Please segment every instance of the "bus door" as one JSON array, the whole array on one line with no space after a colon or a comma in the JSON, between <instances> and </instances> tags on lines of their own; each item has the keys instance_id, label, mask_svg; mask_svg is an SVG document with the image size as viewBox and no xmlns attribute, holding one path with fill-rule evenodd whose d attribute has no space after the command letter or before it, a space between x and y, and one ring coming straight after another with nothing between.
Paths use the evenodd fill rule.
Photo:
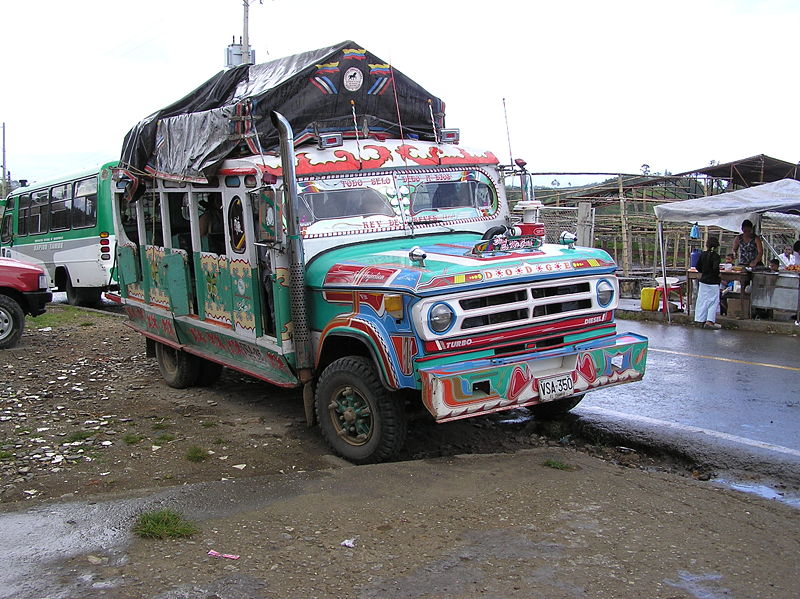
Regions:
<instances>
[{"instance_id":1,"label":"bus door","mask_svg":"<svg viewBox=\"0 0 800 599\"><path fill-rule=\"evenodd\" d=\"M262 320L265 334L275 339L276 343L287 353L291 352L290 342L292 334L289 277L289 262L285 234L284 214L282 208L281 195L272 185L249 194L254 207L256 247L258 259L258 275L262 309L264 316Z\"/></svg>"},{"instance_id":2,"label":"bus door","mask_svg":"<svg viewBox=\"0 0 800 599\"><path fill-rule=\"evenodd\" d=\"M166 189L161 192L161 210L164 227L164 253L160 260L158 278L160 287L166 290L170 309L174 316L196 315L197 311L192 282L194 278L194 270L190 255L192 248L191 228L189 206L189 195L187 190L173 189L169 187L185 187L185 184L173 184L164 181Z\"/></svg>"}]
</instances>

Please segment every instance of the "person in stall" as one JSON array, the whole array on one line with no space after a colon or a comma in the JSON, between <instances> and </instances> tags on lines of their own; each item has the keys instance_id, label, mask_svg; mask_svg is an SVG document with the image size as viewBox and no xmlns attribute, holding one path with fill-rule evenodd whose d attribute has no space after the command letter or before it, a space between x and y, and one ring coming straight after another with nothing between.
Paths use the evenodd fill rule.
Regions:
<instances>
[{"instance_id":1,"label":"person in stall","mask_svg":"<svg viewBox=\"0 0 800 599\"><path fill-rule=\"evenodd\" d=\"M753 223L749 219L745 219L741 224L742 233L735 237L732 250L734 254L738 254L738 265L752 268L762 264L763 250L763 244L761 238L755 234Z\"/></svg>"},{"instance_id":2,"label":"person in stall","mask_svg":"<svg viewBox=\"0 0 800 599\"><path fill-rule=\"evenodd\" d=\"M781 264L781 268L785 268L791 264L792 256L793 251L791 246L785 246L782 253L778 255L778 259Z\"/></svg>"},{"instance_id":3,"label":"person in stall","mask_svg":"<svg viewBox=\"0 0 800 599\"><path fill-rule=\"evenodd\" d=\"M696 268L701 274L699 281L697 298L695 308L695 322L707 329L720 329L721 325L715 322L720 300L720 257L716 250L719 246L719 240L714 237L710 237L707 242L707 250L700 255Z\"/></svg>"},{"instance_id":4,"label":"person in stall","mask_svg":"<svg viewBox=\"0 0 800 599\"><path fill-rule=\"evenodd\" d=\"M780 269L780 262L779 260L774 258L769 261L768 266L769 271L774 272L778 272Z\"/></svg>"}]
</instances>

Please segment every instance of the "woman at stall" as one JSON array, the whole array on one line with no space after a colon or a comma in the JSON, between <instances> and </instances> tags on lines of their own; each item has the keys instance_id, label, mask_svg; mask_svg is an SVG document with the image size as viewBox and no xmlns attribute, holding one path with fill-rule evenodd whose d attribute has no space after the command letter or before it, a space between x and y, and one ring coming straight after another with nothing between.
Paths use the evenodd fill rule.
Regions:
<instances>
[{"instance_id":1,"label":"woman at stall","mask_svg":"<svg viewBox=\"0 0 800 599\"><path fill-rule=\"evenodd\" d=\"M697 300L695 307L695 321L702 324L702 328L713 329L720 329L721 325L715 322L720 300L720 286L721 278L719 273L720 265L720 257L716 250L719 245L718 238L710 237L707 242L707 250L702 253L695 268L702 274L699 280Z\"/></svg>"},{"instance_id":2,"label":"woman at stall","mask_svg":"<svg viewBox=\"0 0 800 599\"><path fill-rule=\"evenodd\" d=\"M761 238L754 233L754 228L753 224L749 219L745 219L741 226L743 232L735 237L733 245L733 253L738 255L738 264L742 266L756 267L761 264L763 253L763 246Z\"/></svg>"}]
</instances>

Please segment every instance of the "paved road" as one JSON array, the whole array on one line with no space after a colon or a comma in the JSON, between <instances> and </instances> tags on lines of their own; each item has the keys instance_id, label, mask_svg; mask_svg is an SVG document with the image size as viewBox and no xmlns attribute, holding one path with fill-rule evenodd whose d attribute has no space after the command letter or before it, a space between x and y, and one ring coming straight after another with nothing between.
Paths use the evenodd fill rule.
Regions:
<instances>
[{"instance_id":1,"label":"paved road","mask_svg":"<svg viewBox=\"0 0 800 599\"><path fill-rule=\"evenodd\" d=\"M724 446L774 456L776 460L800 461L800 353L797 337L727 330L711 331L692 327L620 320L619 330L641 333L650 339L647 373L642 383L621 386L589 394L574 412L585 417L626 427L644 426L667 433L687 444L701 436L705 443L717 442Z\"/></svg>"}]
</instances>

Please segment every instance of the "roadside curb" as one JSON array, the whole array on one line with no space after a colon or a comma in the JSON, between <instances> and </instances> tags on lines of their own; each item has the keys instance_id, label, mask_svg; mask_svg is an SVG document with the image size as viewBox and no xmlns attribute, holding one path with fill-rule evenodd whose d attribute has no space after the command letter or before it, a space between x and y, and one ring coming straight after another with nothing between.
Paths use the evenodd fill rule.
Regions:
<instances>
[{"instance_id":1,"label":"roadside curb","mask_svg":"<svg viewBox=\"0 0 800 599\"><path fill-rule=\"evenodd\" d=\"M800 326L795 325L793 320L782 322L759 320L742 320L720 316L716 320L721 324L723 329L756 332L768 334L781 334L797 336L800 331ZM660 312L648 312L632 310L617 309L615 313L618 319L631 320L667 324L667 318ZM685 314L679 313L671 313L671 320L673 325L689 326L696 327L697 325L692 318Z\"/></svg>"}]
</instances>

